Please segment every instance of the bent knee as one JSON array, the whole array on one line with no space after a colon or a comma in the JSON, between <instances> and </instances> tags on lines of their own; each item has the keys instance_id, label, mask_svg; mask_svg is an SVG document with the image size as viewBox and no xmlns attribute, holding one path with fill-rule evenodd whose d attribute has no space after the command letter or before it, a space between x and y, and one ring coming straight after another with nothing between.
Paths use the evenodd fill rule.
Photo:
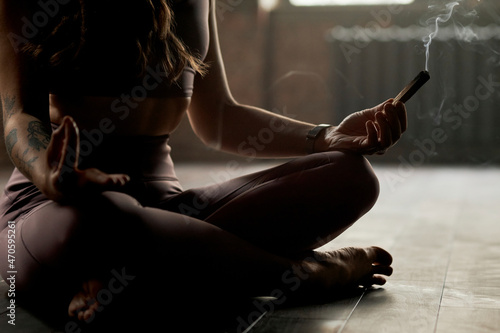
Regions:
<instances>
[{"instance_id":1,"label":"bent knee","mask_svg":"<svg viewBox=\"0 0 500 333\"><path fill-rule=\"evenodd\" d=\"M331 152L330 155L331 163L338 173L343 177L344 187L343 192L358 204L364 213L371 209L376 202L380 192L379 182L369 161L364 157L362 155L342 152Z\"/></svg>"},{"instance_id":2,"label":"bent knee","mask_svg":"<svg viewBox=\"0 0 500 333\"><path fill-rule=\"evenodd\" d=\"M356 154L345 153L341 152L339 159L342 166L353 181L354 181L362 188L367 190L377 197L379 193L379 182L377 177L370 163L364 156Z\"/></svg>"}]
</instances>

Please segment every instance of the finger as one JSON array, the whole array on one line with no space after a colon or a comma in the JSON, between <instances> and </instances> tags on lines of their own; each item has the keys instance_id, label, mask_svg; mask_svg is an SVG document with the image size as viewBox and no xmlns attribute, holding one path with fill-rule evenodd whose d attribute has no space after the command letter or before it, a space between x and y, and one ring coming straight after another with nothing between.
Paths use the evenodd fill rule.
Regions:
<instances>
[{"instance_id":1,"label":"finger","mask_svg":"<svg viewBox=\"0 0 500 333\"><path fill-rule=\"evenodd\" d=\"M396 108L393 104L389 103L385 105L384 110L384 114L391 129L391 133L392 141L394 142L398 141L401 136L401 126L400 121L397 114Z\"/></svg>"},{"instance_id":2,"label":"finger","mask_svg":"<svg viewBox=\"0 0 500 333\"><path fill-rule=\"evenodd\" d=\"M389 101L390 100L383 102L371 108L366 109L362 111L363 115L367 118L373 121L375 121L375 117L376 113L380 112L384 110L384 107Z\"/></svg>"},{"instance_id":3,"label":"finger","mask_svg":"<svg viewBox=\"0 0 500 333\"><path fill-rule=\"evenodd\" d=\"M378 139L379 141L380 147L383 149L387 148L391 146L393 142L392 139L392 135L390 126L387 121L387 120L382 113L383 112L378 112L376 115L376 122L379 127Z\"/></svg>"},{"instance_id":4,"label":"finger","mask_svg":"<svg viewBox=\"0 0 500 333\"><path fill-rule=\"evenodd\" d=\"M76 169L78 167L79 159L79 153L80 149L79 140L80 140L79 135L79 130L77 125L75 121L70 117L65 117L64 120L65 120L67 137L67 149L65 150L73 150L75 157L74 165L72 167Z\"/></svg>"},{"instance_id":5,"label":"finger","mask_svg":"<svg viewBox=\"0 0 500 333\"><path fill-rule=\"evenodd\" d=\"M389 99L382 103L381 106L380 110L383 111L381 110L385 110L385 108L389 105L393 105L394 100L392 99L393 98Z\"/></svg>"},{"instance_id":6,"label":"finger","mask_svg":"<svg viewBox=\"0 0 500 333\"><path fill-rule=\"evenodd\" d=\"M378 141L377 128L374 122L372 121L367 121L365 124L367 135L367 144L369 148L374 147L378 145Z\"/></svg>"},{"instance_id":7,"label":"finger","mask_svg":"<svg viewBox=\"0 0 500 333\"><path fill-rule=\"evenodd\" d=\"M408 124L407 121L407 111L404 103L403 103L399 101L395 105L395 107L398 119L399 119L401 129L401 133L404 133L407 129Z\"/></svg>"},{"instance_id":8,"label":"finger","mask_svg":"<svg viewBox=\"0 0 500 333\"><path fill-rule=\"evenodd\" d=\"M377 111L382 111L385 107L387 104L391 104L393 103L393 99L389 99L385 101L376 106Z\"/></svg>"},{"instance_id":9,"label":"finger","mask_svg":"<svg viewBox=\"0 0 500 333\"><path fill-rule=\"evenodd\" d=\"M372 154L382 155L384 154L386 150L381 144L381 138L383 134L381 126L376 122L373 122L374 128L375 128L377 133L377 137L376 141L373 145L372 148Z\"/></svg>"},{"instance_id":10,"label":"finger","mask_svg":"<svg viewBox=\"0 0 500 333\"><path fill-rule=\"evenodd\" d=\"M110 190L114 190L125 185L130 181L130 176L123 174L107 174L95 168L92 168L79 171L79 175L78 186L88 191L95 191L100 192Z\"/></svg>"},{"instance_id":11,"label":"finger","mask_svg":"<svg viewBox=\"0 0 500 333\"><path fill-rule=\"evenodd\" d=\"M112 187L120 187L125 185L130 181L130 177L128 175L122 174L111 174L113 175L109 175L109 179L107 185L107 186Z\"/></svg>"}]
</instances>

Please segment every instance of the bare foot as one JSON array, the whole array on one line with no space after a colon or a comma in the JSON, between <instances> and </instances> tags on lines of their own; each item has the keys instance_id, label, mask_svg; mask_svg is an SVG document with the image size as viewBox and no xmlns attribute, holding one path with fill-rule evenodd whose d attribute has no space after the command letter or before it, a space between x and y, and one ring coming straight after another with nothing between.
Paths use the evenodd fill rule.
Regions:
<instances>
[{"instance_id":1,"label":"bare foot","mask_svg":"<svg viewBox=\"0 0 500 333\"><path fill-rule=\"evenodd\" d=\"M332 293L344 291L347 289L356 288L360 286L369 287L373 285L382 285L386 283L386 276L390 276L393 270L391 266L392 260L392 256L386 251L378 247L357 248L349 247L334 251L324 252L315 252L313 262L309 261L309 266L313 277L310 282L315 285L313 288L322 290L327 293Z\"/></svg>"},{"instance_id":2,"label":"bare foot","mask_svg":"<svg viewBox=\"0 0 500 333\"><path fill-rule=\"evenodd\" d=\"M103 287L102 283L98 280L92 279L84 282L82 286L82 290L75 295L71 301L68 308L68 314L72 317L76 317L80 320L89 320L93 316L95 312L98 308L100 306L96 299L98 293Z\"/></svg>"}]
</instances>

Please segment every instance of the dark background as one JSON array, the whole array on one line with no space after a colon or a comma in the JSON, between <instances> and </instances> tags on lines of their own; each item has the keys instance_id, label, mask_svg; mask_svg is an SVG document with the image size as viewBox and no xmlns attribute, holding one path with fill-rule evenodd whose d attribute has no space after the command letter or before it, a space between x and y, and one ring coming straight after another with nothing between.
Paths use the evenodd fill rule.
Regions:
<instances>
[{"instance_id":1,"label":"dark background","mask_svg":"<svg viewBox=\"0 0 500 333\"><path fill-rule=\"evenodd\" d=\"M363 45L362 40L346 42L352 52L347 59L338 41L331 41L331 30L336 27L357 27L375 30L398 27L427 26L424 20L432 16L428 0L416 0L413 4L395 7L387 6L352 6L296 7L283 0L270 12L260 8L257 0L218 0L218 24L222 51L232 92L237 101L265 108L274 112L287 113L295 118L315 123L338 123L345 115L363 108L370 107L396 95L426 64L422 39L391 42L371 41ZM498 164L500 160L499 108L500 92L499 86L469 114L456 129L442 119L442 113L449 109L448 116L457 115L452 109L454 105L463 103L468 96L474 96L480 77L500 82L498 39L476 40L469 43L454 41L450 39L432 43L429 67L432 79L407 105L409 116L409 130L402 140L383 157L369 157L376 163L409 163L415 165L443 163L481 165ZM220 161L239 158L205 148L194 135L189 127L186 118L171 139L174 159L179 162ZM452 27L461 25L497 29L500 24L500 2L491 0L473 1L461 1L454 14ZM446 133L446 142L431 144L432 133L437 127ZM0 154L2 164L9 165L2 142ZM438 5L446 2L431 1Z\"/></svg>"}]
</instances>

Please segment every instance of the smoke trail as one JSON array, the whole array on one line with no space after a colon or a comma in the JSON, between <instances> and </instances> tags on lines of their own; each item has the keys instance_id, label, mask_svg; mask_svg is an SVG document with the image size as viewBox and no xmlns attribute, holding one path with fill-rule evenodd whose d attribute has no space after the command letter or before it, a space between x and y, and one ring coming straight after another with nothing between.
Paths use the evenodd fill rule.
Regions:
<instances>
[{"instance_id":1,"label":"smoke trail","mask_svg":"<svg viewBox=\"0 0 500 333\"><path fill-rule=\"evenodd\" d=\"M445 9L445 13L437 15L437 16L432 18L427 21L430 25L434 20L434 29L424 40L424 46L426 49L426 58L425 69L428 70L428 64L430 51L430 46L434 37L438 34L439 30L439 23L444 23L448 21L451 17L453 13L454 6L460 5L457 1L446 4ZM430 5L428 9L434 10L435 6Z\"/></svg>"}]
</instances>

